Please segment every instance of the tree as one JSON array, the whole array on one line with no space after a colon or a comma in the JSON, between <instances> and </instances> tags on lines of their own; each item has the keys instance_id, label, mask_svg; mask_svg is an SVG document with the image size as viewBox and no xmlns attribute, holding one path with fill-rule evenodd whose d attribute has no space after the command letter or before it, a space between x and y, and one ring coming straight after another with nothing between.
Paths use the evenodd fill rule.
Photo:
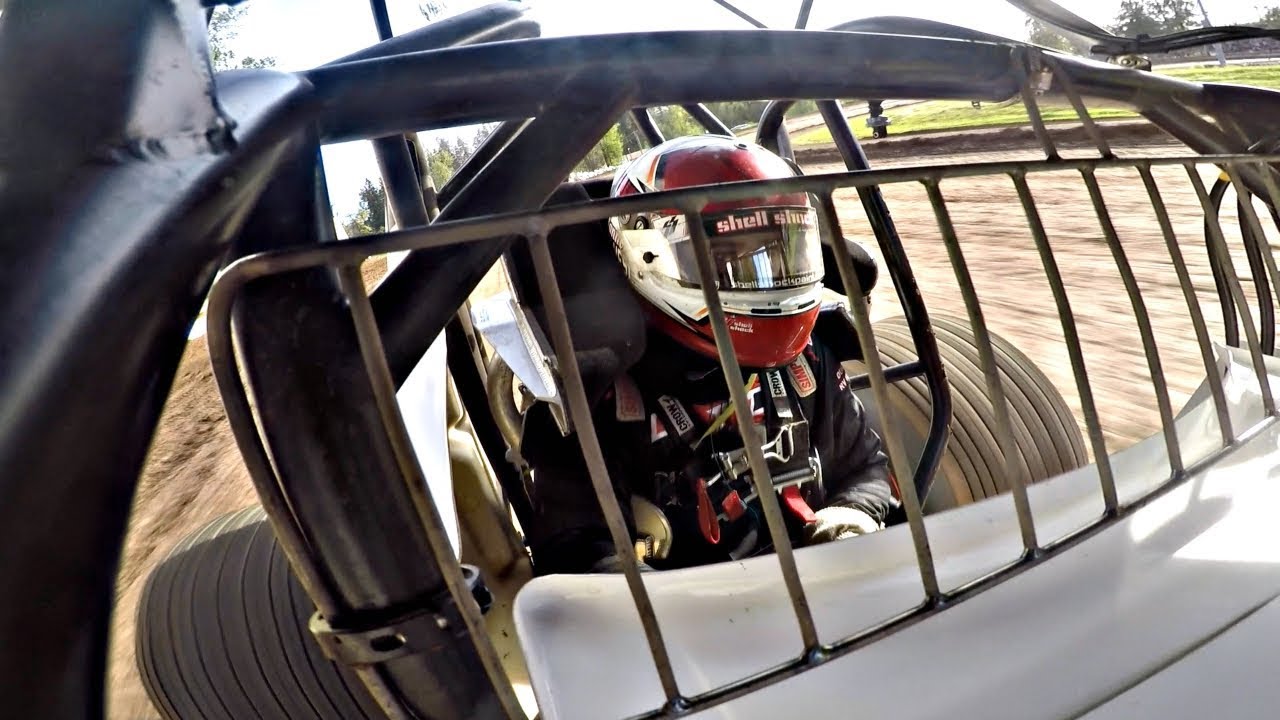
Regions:
<instances>
[{"instance_id":1,"label":"tree","mask_svg":"<svg viewBox=\"0 0 1280 720\"><path fill-rule=\"evenodd\" d=\"M434 183L440 187L472 156L477 148L489 137L496 125L491 123L478 126L470 138L464 137L460 128L452 141L443 137L437 137L435 149L422 148L427 155L428 170Z\"/></svg>"},{"instance_id":2,"label":"tree","mask_svg":"<svg viewBox=\"0 0 1280 720\"><path fill-rule=\"evenodd\" d=\"M344 227L349 237L386 231L386 195L381 183L376 184L367 178L358 193L359 199L359 206L357 211L348 217Z\"/></svg>"},{"instance_id":3,"label":"tree","mask_svg":"<svg viewBox=\"0 0 1280 720\"><path fill-rule=\"evenodd\" d=\"M628 155L639 151L648 146L643 135L631 114L627 112L618 124L622 145L622 150L624 155Z\"/></svg>"},{"instance_id":4,"label":"tree","mask_svg":"<svg viewBox=\"0 0 1280 720\"><path fill-rule=\"evenodd\" d=\"M1032 17L1028 17L1026 23L1029 43L1064 52L1083 56L1089 54L1090 44L1078 40L1074 40L1060 32L1050 25Z\"/></svg>"},{"instance_id":5,"label":"tree","mask_svg":"<svg viewBox=\"0 0 1280 720\"><path fill-rule=\"evenodd\" d=\"M237 60L237 54L228 46L238 35L238 27L248 13L248 8L244 6L221 6L215 10L208 23L208 44L211 62L214 70L224 70L236 68L261 68L274 67L277 60L273 57L256 58L251 56Z\"/></svg>"},{"instance_id":6,"label":"tree","mask_svg":"<svg viewBox=\"0 0 1280 720\"><path fill-rule=\"evenodd\" d=\"M1126 37L1157 36L1187 30L1199 25L1193 18L1193 9L1191 0L1122 0L1115 22L1111 29L1113 33Z\"/></svg>"},{"instance_id":7,"label":"tree","mask_svg":"<svg viewBox=\"0 0 1280 720\"><path fill-rule=\"evenodd\" d=\"M1267 9L1259 19L1254 24L1260 27L1274 29L1280 29L1280 7L1273 6Z\"/></svg>"},{"instance_id":8,"label":"tree","mask_svg":"<svg viewBox=\"0 0 1280 720\"><path fill-rule=\"evenodd\" d=\"M707 103L707 107L726 125L732 128L740 125L758 122L768 101L735 101L733 102Z\"/></svg>"},{"instance_id":9,"label":"tree","mask_svg":"<svg viewBox=\"0 0 1280 720\"><path fill-rule=\"evenodd\" d=\"M455 170L451 154L447 152L436 151L428 153L428 170L433 181L439 186L443 186L448 179L451 178Z\"/></svg>"},{"instance_id":10,"label":"tree","mask_svg":"<svg viewBox=\"0 0 1280 720\"><path fill-rule=\"evenodd\" d=\"M676 106L665 106L651 109L651 113L664 138L671 139L678 137L703 134L704 130L684 109Z\"/></svg>"},{"instance_id":11,"label":"tree","mask_svg":"<svg viewBox=\"0 0 1280 720\"><path fill-rule=\"evenodd\" d=\"M592 171L620 165L623 161L625 156L621 124L615 124L580 162L576 169L580 171Z\"/></svg>"}]
</instances>

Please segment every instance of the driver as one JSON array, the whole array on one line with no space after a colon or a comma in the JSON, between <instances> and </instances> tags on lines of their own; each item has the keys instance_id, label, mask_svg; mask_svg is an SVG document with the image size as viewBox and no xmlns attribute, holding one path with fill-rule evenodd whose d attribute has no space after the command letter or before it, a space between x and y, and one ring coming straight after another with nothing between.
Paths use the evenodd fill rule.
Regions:
<instances>
[{"instance_id":1,"label":"driver","mask_svg":"<svg viewBox=\"0 0 1280 720\"><path fill-rule=\"evenodd\" d=\"M702 295L689 230L682 214L671 211L613 218L609 224L617 255L646 315L646 348L640 360L616 380L594 408L593 417L611 478L642 562L660 570L737 559L770 551L772 546L737 428ZM702 216L732 343L743 370L742 384L750 401L751 437L764 450L791 539L800 544L813 544L875 532L896 503L883 450L834 353L811 336L819 310L823 266L817 216L805 193L795 193L707 205ZM563 437L541 404L527 416L522 446L533 471L534 526L527 529L538 574L620 571L576 436ZM674 139L650 149L615 175L613 197L708 184L789 177L796 174L787 162L761 147L718 135ZM660 509L659 533L636 525L640 507Z\"/></svg>"}]
</instances>

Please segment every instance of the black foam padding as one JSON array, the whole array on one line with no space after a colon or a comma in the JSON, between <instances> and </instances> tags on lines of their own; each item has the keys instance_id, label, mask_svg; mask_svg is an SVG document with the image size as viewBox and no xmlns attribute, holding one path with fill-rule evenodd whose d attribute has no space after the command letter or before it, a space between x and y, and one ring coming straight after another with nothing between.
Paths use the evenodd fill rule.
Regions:
<instances>
[{"instance_id":1,"label":"black foam padding","mask_svg":"<svg viewBox=\"0 0 1280 720\"><path fill-rule=\"evenodd\" d=\"M862 359L862 354L856 330L848 314L841 306L824 306L820 311L812 335L823 345L830 349L842 363Z\"/></svg>"},{"instance_id":2,"label":"black foam padding","mask_svg":"<svg viewBox=\"0 0 1280 720\"><path fill-rule=\"evenodd\" d=\"M645 322L643 312L616 257L606 220L558 227L549 234L548 243L557 280L564 302L570 333L588 394L593 397L609 386L618 375L639 360L645 349ZM550 329L527 243L518 241L509 252L507 266L515 289L545 331ZM547 207L588 201L593 197L582 184L570 183L562 186L548 201ZM591 189L598 192L603 183L592 183ZM607 196L607 184L602 186Z\"/></svg>"},{"instance_id":3,"label":"black foam padding","mask_svg":"<svg viewBox=\"0 0 1280 720\"><path fill-rule=\"evenodd\" d=\"M852 263L862 289L865 295L869 295L876 284L878 279L878 267L871 255L861 244L853 241L845 241L852 257ZM823 285L844 296L845 292L833 249L825 241L822 246L824 269Z\"/></svg>"}]
</instances>

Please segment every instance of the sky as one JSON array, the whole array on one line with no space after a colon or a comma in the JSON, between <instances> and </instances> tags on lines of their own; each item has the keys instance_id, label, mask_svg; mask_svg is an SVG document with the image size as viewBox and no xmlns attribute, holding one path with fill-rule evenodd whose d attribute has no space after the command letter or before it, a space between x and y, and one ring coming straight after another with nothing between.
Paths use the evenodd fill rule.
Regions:
<instances>
[{"instance_id":1,"label":"sky","mask_svg":"<svg viewBox=\"0 0 1280 720\"><path fill-rule=\"evenodd\" d=\"M367 0L252 0L243 5L249 9L230 48L239 56L275 56L278 69L293 71L314 67L377 42L377 37ZM531 13L541 24L543 37L598 33L692 29L742 29L749 25L711 0L527 0ZM913 16L946 22L1016 39L1025 39L1025 14L1002 0L908 0L886 8L882 3L841 0L813 0L809 28L826 28L847 20L891 14ZM368 142L326 146L323 151L335 215L344 217L356 210L356 192L366 178L378 178L378 170ZM793 28L800 0L735 0L736 5L771 27ZM1245 23L1258 17L1266 0L1202 0L1214 24ZM1121 0L1059 0L1065 7L1100 26L1111 25ZM398 34L424 25L417 0L387 0L393 31ZM446 16L487 4L491 0L444 0Z\"/></svg>"}]
</instances>

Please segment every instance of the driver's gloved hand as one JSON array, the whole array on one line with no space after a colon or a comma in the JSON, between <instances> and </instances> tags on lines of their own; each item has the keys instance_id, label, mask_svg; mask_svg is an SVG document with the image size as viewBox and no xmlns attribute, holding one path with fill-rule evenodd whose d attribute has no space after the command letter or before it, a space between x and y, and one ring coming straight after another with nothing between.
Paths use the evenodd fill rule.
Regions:
<instances>
[{"instance_id":1,"label":"driver's gloved hand","mask_svg":"<svg viewBox=\"0 0 1280 720\"><path fill-rule=\"evenodd\" d=\"M877 531L884 527L881 523L861 509L843 506L831 506L819 510L815 513L817 520L806 528L808 544L818 544L852 537Z\"/></svg>"}]
</instances>

